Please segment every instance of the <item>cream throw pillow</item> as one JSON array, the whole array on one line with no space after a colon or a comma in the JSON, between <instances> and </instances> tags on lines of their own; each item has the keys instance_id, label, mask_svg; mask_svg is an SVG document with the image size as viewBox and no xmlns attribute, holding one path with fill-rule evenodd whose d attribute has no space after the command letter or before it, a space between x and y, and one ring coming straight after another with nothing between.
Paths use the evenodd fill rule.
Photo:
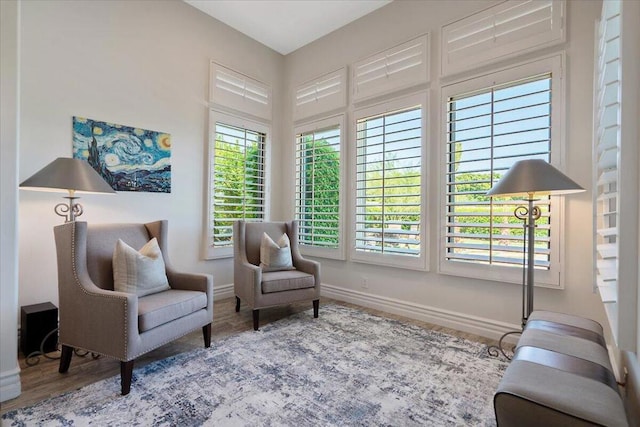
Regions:
<instances>
[{"instance_id":1,"label":"cream throw pillow","mask_svg":"<svg viewBox=\"0 0 640 427\"><path fill-rule=\"evenodd\" d=\"M120 239L117 242L112 261L114 277L114 290L129 293L135 293L139 297L163 291L170 289L166 274L165 265L156 237L148 242L138 251L128 245Z\"/></svg>"},{"instance_id":2,"label":"cream throw pillow","mask_svg":"<svg viewBox=\"0 0 640 427\"><path fill-rule=\"evenodd\" d=\"M290 246L290 241L286 233L281 236L277 243L272 240L266 233L263 233L260 249L260 255L261 267L264 272L274 271L289 270L294 269L292 261Z\"/></svg>"}]
</instances>

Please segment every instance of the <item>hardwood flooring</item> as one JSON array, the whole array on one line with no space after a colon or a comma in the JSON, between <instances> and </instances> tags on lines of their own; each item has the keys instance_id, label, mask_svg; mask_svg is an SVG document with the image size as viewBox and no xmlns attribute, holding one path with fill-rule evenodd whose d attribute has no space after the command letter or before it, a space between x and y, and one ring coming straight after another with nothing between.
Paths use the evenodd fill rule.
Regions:
<instances>
[{"instance_id":1,"label":"hardwood flooring","mask_svg":"<svg viewBox=\"0 0 640 427\"><path fill-rule=\"evenodd\" d=\"M19 359L22 394L16 398L0 404L0 414L22 407L30 405L44 399L77 389L86 385L120 374L120 361L104 357L94 359L89 355L85 357L73 356L70 369L66 374L58 373L59 361L40 357L39 363L29 367L21 353ZM244 304L239 313L235 313L235 297L214 302L214 321L212 327L212 347L216 345L216 341L228 336L253 329L252 311ZM203 347L202 331L198 329L192 333L136 359L134 370L157 360L198 348ZM430 329L437 330L487 344L496 344L492 340L427 323L323 297L320 303L320 322L322 318L322 306L331 303L359 309L374 314L415 324ZM276 308L260 310L260 327L293 314L310 309L312 305L310 301ZM55 352L50 356L56 356Z\"/></svg>"}]
</instances>

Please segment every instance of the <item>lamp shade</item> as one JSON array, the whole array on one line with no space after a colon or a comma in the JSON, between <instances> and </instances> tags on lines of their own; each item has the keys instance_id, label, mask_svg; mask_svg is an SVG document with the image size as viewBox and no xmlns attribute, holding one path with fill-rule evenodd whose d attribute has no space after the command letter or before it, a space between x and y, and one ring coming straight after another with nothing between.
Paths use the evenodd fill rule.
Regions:
<instances>
[{"instance_id":1,"label":"lamp shade","mask_svg":"<svg viewBox=\"0 0 640 427\"><path fill-rule=\"evenodd\" d=\"M512 196L524 194L553 195L575 193L586 191L582 187L572 180L546 161L539 159L529 159L516 162L486 194L490 196Z\"/></svg>"},{"instance_id":2,"label":"lamp shade","mask_svg":"<svg viewBox=\"0 0 640 427\"><path fill-rule=\"evenodd\" d=\"M94 193L115 193L111 186L84 160L60 157L50 163L31 177L21 183L19 187L22 189L46 191L64 191Z\"/></svg>"}]
</instances>

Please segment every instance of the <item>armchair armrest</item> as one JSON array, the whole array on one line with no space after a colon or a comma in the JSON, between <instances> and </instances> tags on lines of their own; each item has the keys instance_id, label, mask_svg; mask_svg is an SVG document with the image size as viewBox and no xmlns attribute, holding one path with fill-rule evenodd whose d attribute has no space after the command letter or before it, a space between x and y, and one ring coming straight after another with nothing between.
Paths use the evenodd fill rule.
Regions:
<instances>
[{"instance_id":1,"label":"armchair armrest","mask_svg":"<svg viewBox=\"0 0 640 427\"><path fill-rule=\"evenodd\" d=\"M171 269L167 269L167 278L172 289L189 290L200 291L209 293L209 292L213 293L213 276L208 274L189 273L179 272Z\"/></svg>"},{"instance_id":2,"label":"armchair armrest","mask_svg":"<svg viewBox=\"0 0 640 427\"><path fill-rule=\"evenodd\" d=\"M261 294L262 269L258 266L252 264L247 261L245 256L245 260L239 259L234 262L234 287L237 295L248 302L253 305L255 301L255 295Z\"/></svg>"},{"instance_id":3,"label":"armchair armrest","mask_svg":"<svg viewBox=\"0 0 640 427\"><path fill-rule=\"evenodd\" d=\"M84 349L125 361L132 359L131 352L137 347L136 343L139 339L138 322L138 297L134 294L100 289L87 277L76 276L77 282L69 286L83 289L60 296L60 306L65 308L60 311L60 339L61 343Z\"/></svg>"},{"instance_id":4,"label":"armchair armrest","mask_svg":"<svg viewBox=\"0 0 640 427\"><path fill-rule=\"evenodd\" d=\"M320 284L320 263L318 262L300 257L296 257L294 260L294 264L295 268L301 271L314 276L315 281L315 285L317 288Z\"/></svg>"}]
</instances>

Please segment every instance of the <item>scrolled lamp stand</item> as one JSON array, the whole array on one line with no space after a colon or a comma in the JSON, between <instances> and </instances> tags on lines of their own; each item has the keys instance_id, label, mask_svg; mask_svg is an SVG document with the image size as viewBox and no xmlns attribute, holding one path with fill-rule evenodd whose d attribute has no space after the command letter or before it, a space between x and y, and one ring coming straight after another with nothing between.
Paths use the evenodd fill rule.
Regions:
<instances>
[{"instance_id":1,"label":"scrolled lamp stand","mask_svg":"<svg viewBox=\"0 0 640 427\"><path fill-rule=\"evenodd\" d=\"M61 203L57 204L54 208L54 212L58 215L65 218L65 222L71 222L75 221L76 217L81 216L83 212L83 208L81 204L73 202L80 198L75 196L75 192L73 190L69 190L69 196L64 198L70 201L67 203Z\"/></svg>"},{"instance_id":2,"label":"scrolled lamp stand","mask_svg":"<svg viewBox=\"0 0 640 427\"><path fill-rule=\"evenodd\" d=\"M25 363L29 366L33 366L38 364L40 360L39 355L51 360L58 360L61 358L60 355L52 356L48 353L44 351L44 347L47 340L54 334L58 332L58 328L55 328L46 335L41 342L39 350L37 350L28 354L25 359ZM78 349L74 349L75 354L80 357L86 357L90 352ZM95 353L91 353L93 359L96 359L100 357L100 355ZM59 345L57 342L55 352L58 353L60 352Z\"/></svg>"},{"instance_id":3,"label":"scrolled lamp stand","mask_svg":"<svg viewBox=\"0 0 640 427\"><path fill-rule=\"evenodd\" d=\"M500 353L508 360L512 358L504 349L504 340L507 336L521 334L533 309L533 305L534 295L533 291L534 285L534 278L535 234L536 222L541 216L541 211L539 207L534 205L533 194L530 193L528 199L528 206L521 205L516 207L514 211L514 216L523 221L524 235L523 248L523 252L527 251L527 262L523 265L522 310L522 315L521 330L508 331L499 338L498 345L489 346L487 350L489 355L494 357L498 357Z\"/></svg>"}]
</instances>

